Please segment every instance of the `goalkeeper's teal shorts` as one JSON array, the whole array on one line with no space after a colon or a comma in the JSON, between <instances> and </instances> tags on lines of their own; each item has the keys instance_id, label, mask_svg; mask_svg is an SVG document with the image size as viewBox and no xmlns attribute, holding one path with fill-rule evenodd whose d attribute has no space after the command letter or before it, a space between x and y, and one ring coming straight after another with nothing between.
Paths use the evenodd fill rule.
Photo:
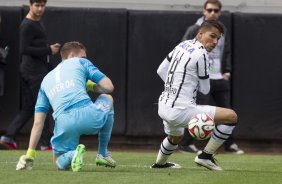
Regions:
<instances>
[{"instance_id":1,"label":"goalkeeper's teal shorts","mask_svg":"<svg viewBox=\"0 0 282 184\"><path fill-rule=\"evenodd\" d=\"M74 107L69 109L63 113L58 116L55 121L54 134L52 138L51 137L51 142L53 149L55 155L58 156L72 150L75 150L79 143L79 139L81 135L93 135L97 134L104 125L109 115L114 113L113 107L110 99L100 95L94 103L90 101L86 103L82 103L83 105Z\"/></svg>"}]
</instances>

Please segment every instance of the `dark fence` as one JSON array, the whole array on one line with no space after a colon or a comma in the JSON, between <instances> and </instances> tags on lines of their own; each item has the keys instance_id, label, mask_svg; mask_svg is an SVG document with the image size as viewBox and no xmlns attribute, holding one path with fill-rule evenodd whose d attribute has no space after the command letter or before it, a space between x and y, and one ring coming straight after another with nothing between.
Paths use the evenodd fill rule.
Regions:
<instances>
[{"instance_id":1,"label":"dark fence","mask_svg":"<svg viewBox=\"0 0 282 184\"><path fill-rule=\"evenodd\" d=\"M169 52L181 39L187 27L192 24L201 16L201 12L165 11L148 11L117 9L65 8L47 7L43 20L48 33L50 43L63 43L69 41L78 40L86 45L89 58L105 73L111 78L115 86L115 91L113 95L115 100L115 123L113 135L140 136L155 136L164 135L162 122L157 113L157 105L158 97L163 89L162 80L157 76L156 71L159 65ZM281 34L282 28L280 14L253 14L224 12L221 19L228 29L233 42L233 63L234 69L232 75L232 100L234 109L239 113L239 124L235 131L235 137L239 139L282 139L282 129L280 125L282 121L281 111L282 97L282 87L280 83L282 67L279 55L282 50ZM9 45L10 49L7 66L5 66L5 88L4 95L0 97L0 131L3 132L20 108L19 66L20 62L18 36L20 22L27 12L27 7L0 7L0 12L2 19L0 30L0 46ZM51 58L51 69L60 62L59 55ZM31 123L21 131L27 134L30 130Z\"/></svg>"},{"instance_id":2,"label":"dark fence","mask_svg":"<svg viewBox=\"0 0 282 184\"><path fill-rule=\"evenodd\" d=\"M18 111L20 107L20 96L19 73L19 65L20 61L19 52L19 26L21 22L22 18L22 9L18 7L0 7L1 22L0 27L0 47L9 46L9 53L7 56L7 65L2 67L2 72L5 72L4 79L4 84L2 84L4 88L4 92L3 96L0 96L0 130L5 130L9 123Z\"/></svg>"},{"instance_id":3,"label":"dark fence","mask_svg":"<svg viewBox=\"0 0 282 184\"><path fill-rule=\"evenodd\" d=\"M282 14L249 14L235 13L233 17L233 64L234 68L233 73L233 106L238 113L240 122L236 130L236 136L241 138L254 139L282 139L282 127L280 123L282 122L282 91L281 78L282 64L280 55L282 51L282 46L281 37L282 26L280 22L282 18Z\"/></svg>"}]
</instances>

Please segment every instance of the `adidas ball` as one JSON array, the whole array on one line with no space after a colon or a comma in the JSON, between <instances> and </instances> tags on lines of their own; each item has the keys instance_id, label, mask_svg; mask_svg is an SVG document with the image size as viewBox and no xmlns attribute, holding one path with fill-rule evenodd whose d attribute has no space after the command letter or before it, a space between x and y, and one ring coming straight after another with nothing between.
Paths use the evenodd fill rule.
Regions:
<instances>
[{"instance_id":1,"label":"adidas ball","mask_svg":"<svg viewBox=\"0 0 282 184\"><path fill-rule=\"evenodd\" d=\"M188 130L192 137L198 140L203 140L208 139L211 135L215 126L215 124L212 118L206 114L204 113L200 114L198 114L192 117L188 124Z\"/></svg>"}]
</instances>

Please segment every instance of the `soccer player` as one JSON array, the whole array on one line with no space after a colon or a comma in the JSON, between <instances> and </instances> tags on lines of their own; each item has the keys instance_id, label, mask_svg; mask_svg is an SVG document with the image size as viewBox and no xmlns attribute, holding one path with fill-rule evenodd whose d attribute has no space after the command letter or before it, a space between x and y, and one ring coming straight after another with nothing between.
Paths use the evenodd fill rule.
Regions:
<instances>
[{"instance_id":1,"label":"soccer player","mask_svg":"<svg viewBox=\"0 0 282 184\"><path fill-rule=\"evenodd\" d=\"M214 105L226 108L231 108L230 93L230 81L232 68L231 61L231 43L230 38L227 33L228 30L224 26L224 30L225 34L221 38L219 42L209 55L209 59L210 67L211 68L209 77L210 79L210 92L206 95L199 93L197 95L197 103L201 105ZM203 7L203 16L198 19L195 24L188 27L181 41L193 39L196 35L201 24L205 20L217 20L220 18L222 7L222 3L218 0L206 0ZM198 152L197 147L193 143L193 137L185 130L184 136L179 146L179 150L186 152ZM224 147L227 152L238 154L242 154L245 152L239 148L234 139L232 134L224 143Z\"/></svg>"},{"instance_id":2,"label":"soccer player","mask_svg":"<svg viewBox=\"0 0 282 184\"><path fill-rule=\"evenodd\" d=\"M175 47L164 60L159 67L157 72L158 74L164 82L164 90L159 98L158 109L159 116L163 119L164 129L165 132L168 136L164 139L160 146L156 161L150 168L181 168L179 164L168 162L169 156L177 149L178 145L182 138L184 133L184 129L187 129L188 123L192 116L201 113L205 113L212 117L217 125L223 122L229 125L229 126L223 124L218 125L209 141L203 151L195 158L195 162L200 165L212 170L222 170L222 168L216 164L213 158L213 155L217 150L230 135L232 132L237 122L237 114L231 109L205 105L196 105L196 96L198 90L204 94L208 93L210 89L208 55L216 46L221 36L224 32L223 26L219 21L209 20L202 23L195 39L182 42Z\"/></svg>"},{"instance_id":3,"label":"soccer player","mask_svg":"<svg viewBox=\"0 0 282 184\"><path fill-rule=\"evenodd\" d=\"M109 154L107 148L110 138L114 121L113 98L109 94L115 89L110 79L89 61L86 57L86 49L83 44L76 42L69 42L64 44L60 52L63 61L53 70L45 76L41 84L35 108L35 117L29 143L29 147L26 155L21 156L16 168L18 170L27 169L31 169L36 155L35 150L43 128L45 118L50 106L53 108L53 117L55 121L54 134L51 140L54 156L54 163L56 168L60 170L67 170L71 167L73 171L80 171L82 167L82 157L85 151L85 146L79 143L79 139L81 135L91 135L98 134L99 141L98 150L98 154L96 158L96 164L111 167L115 167L116 163ZM87 93L88 90L102 94L93 103Z\"/></svg>"}]
</instances>

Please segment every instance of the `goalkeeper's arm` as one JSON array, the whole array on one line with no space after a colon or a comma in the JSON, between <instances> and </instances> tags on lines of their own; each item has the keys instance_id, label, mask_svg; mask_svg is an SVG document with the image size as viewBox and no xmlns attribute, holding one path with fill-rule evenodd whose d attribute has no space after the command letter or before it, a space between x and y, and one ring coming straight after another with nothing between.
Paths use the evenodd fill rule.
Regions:
<instances>
[{"instance_id":1,"label":"goalkeeper's arm","mask_svg":"<svg viewBox=\"0 0 282 184\"><path fill-rule=\"evenodd\" d=\"M36 156L36 152L35 150L42 133L43 128L45 119L46 118L46 114L42 112L36 112L34 118L34 122L30 137L29 146L26 155L23 155L20 157L16 167L16 171L17 170L29 169L28 170L32 169L33 163L34 160Z\"/></svg>"},{"instance_id":2,"label":"goalkeeper's arm","mask_svg":"<svg viewBox=\"0 0 282 184\"><path fill-rule=\"evenodd\" d=\"M98 84L97 84L90 80L87 81L86 88L87 91L98 92L96 93L105 94L112 93L114 89L114 87L111 81L108 77L104 77L104 78L100 80Z\"/></svg>"},{"instance_id":3,"label":"goalkeeper's arm","mask_svg":"<svg viewBox=\"0 0 282 184\"><path fill-rule=\"evenodd\" d=\"M29 144L29 148L32 149L36 149L36 147L41 136L44 125L44 122L46 118L46 113L42 112L36 112L34 116L34 122L31 132Z\"/></svg>"}]
</instances>

